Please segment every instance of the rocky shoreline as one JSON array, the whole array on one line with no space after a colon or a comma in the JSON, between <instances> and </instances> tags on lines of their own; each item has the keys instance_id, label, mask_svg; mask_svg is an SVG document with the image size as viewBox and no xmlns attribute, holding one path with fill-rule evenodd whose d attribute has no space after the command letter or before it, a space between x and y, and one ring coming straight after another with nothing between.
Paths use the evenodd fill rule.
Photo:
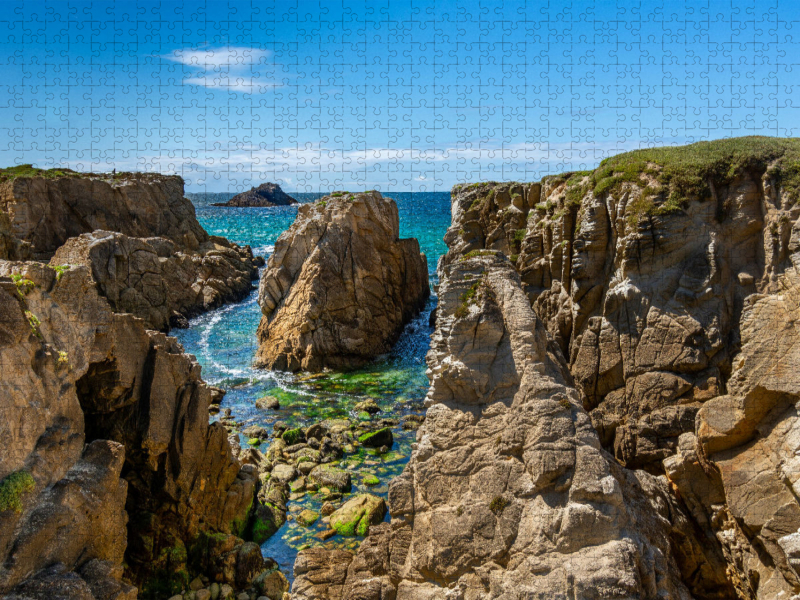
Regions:
<instances>
[{"instance_id":1,"label":"rocky shoreline","mask_svg":"<svg viewBox=\"0 0 800 600\"><path fill-rule=\"evenodd\" d=\"M374 527L356 553L314 547L301 552L296 562L293 598L343 599L348 598L790 598L800 592L796 558L798 519L796 451L797 403L795 293L799 209L793 171L800 155L796 140L744 138L619 155L590 172L569 173L532 184L472 184L453 188L452 225L445 237L449 250L439 263L439 305L429 358L428 410L408 466L388 490L391 522Z\"/></svg>"},{"instance_id":2,"label":"rocky shoreline","mask_svg":"<svg viewBox=\"0 0 800 600\"><path fill-rule=\"evenodd\" d=\"M225 394L201 380L199 362L163 331L187 316L246 295L258 263L250 250L205 233L176 178L136 175L114 178L74 174L0 180L0 392L9 417L0 430L0 590L8 598L311 600L375 600L519 598L788 599L800 595L800 538L798 337L800 230L799 142L755 137L621 154L591 171L561 174L535 183L478 183L452 188L452 219L438 266L438 299L427 358L428 387L423 406L407 398L373 360L389 350L429 297L426 260L415 239L400 240L397 205L376 193L336 193L299 209L295 222L279 239L260 284L257 366L312 373L287 375L244 410L233 411ZM281 535L297 548L293 585L261 551ZM302 386L302 402L283 388Z\"/></svg>"},{"instance_id":3,"label":"rocky shoreline","mask_svg":"<svg viewBox=\"0 0 800 600\"><path fill-rule=\"evenodd\" d=\"M109 180L73 173L50 178L47 171L40 176L15 178L0 184L6 253L0 261L0 359L4 371L0 387L4 409L0 437L5 450L0 457L0 593L9 598L65 598L98 599L168 598L201 575L231 593L271 585L272 596L280 598L288 585L273 563L262 558L259 546L240 537L247 528L258 483L256 471L233 457L224 428L207 420L213 391L201 380L199 364L172 338L150 328L169 325L146 310L164 308L165 300L152 293L152 286L178 286L170 277L176 263L191 261L204 304L191 300L192 288L183 290L190 299L157 315L212 308L225 300L208 275L229 273L230 288L250 289L257 262L248 250L207 235L194 218L193 206L182 196L183 181L175 177L125 175ZM163 237L137 238L146 231ZM111 234L100 227L119 229Z\"/></svg>"}]
</instances>

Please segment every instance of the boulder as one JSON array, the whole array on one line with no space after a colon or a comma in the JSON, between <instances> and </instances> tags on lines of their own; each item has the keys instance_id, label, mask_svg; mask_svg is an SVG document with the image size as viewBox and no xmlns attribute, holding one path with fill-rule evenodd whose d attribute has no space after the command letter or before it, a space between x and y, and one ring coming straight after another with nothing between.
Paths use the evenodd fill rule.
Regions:
<instances>
[{"instance_id":1,"label":"boulder","mask_svg":"<svg viewBox=\"0 0 800 600\"><path fill-rule=\"evenodd\" d=\"M326 367L345 368L356 367L390 350L405 325L424 305L429 295L427 263L416 239L399 239L399 223L396 203L376 192L355 194L333 194L313 204L301 204L294 224L280 236L261 280L259 294L262 317L258 330L259 348L254 362L258 366L269 369L320 371Z\"/></svg>"},{"instance_id":2,"label":"boulder","mask_svg":"<svg viewBox=\"0 0 800 600\"><path fill-rule=\"evenodd\" d=\"M375 525L383 521L386 511L386 505L383 499L371 494L362 494L353 497L330 515L330 526L339 534L345 536L366 536L371 525Z\"/></svg>"},{"instance_id":3,"label":"boulder","mask_svg":"<svg viewBox=\"0 0 800 600\"><path fill-rule=\"evenodd\" d=\"M365 433L359 436L358 441L365 446L370 447L379 448L383 446L391 447L393 443L393 435L391 429L387 427L379 429L380 430Z\"/></svg>"},{"instance_id":4,"label":"boulder","mask_svg":"<svg viewBox=\"0 0 800 600\"><path fill-rule=\"evenodd\" d=\"M309 474L308 479L321 488L324 487L344 493L351 491L351 476L349 472L340 469L327 464L322 464L313 469Z\"/></svg>"}]
</instances>

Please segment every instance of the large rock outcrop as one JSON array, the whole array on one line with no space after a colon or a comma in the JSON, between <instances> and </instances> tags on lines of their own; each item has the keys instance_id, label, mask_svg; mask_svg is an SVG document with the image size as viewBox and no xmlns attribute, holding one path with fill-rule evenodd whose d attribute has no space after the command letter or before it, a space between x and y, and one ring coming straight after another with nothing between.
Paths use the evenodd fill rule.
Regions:
<instances>
[{"instance_id":1,"label":"large rock outcrop","mask_svg":"<svg viewBox=\"0 0 800 600\"><path fill-rule=\"evenodd\" d=\"M429 359L430 407L409 466L390 487L391 524L373 528L357 555L310 549L297 558L295 591L300 598L669 597L767 599L799 597L800 587L800 488L798 484L799 337L800 275L799 141L753 137L629 153L604 161L597 170L550 177L533 184L475 184L453 188L453 223L445 238L450 250L440 261L440 306ZM482 492L496 486L502 512L480 517L478 530L458 519L479 513ZM592 492L589 502L581 496L595 478L613 484L619 495ZM507 475L484 441L491 436L516 476ZM634 549L621 564L615 559L619 546L633 542ZM503 514L511 508L519 525L502 526ZM570 414L572 425L565 428L554 403ZM573 512L589 519L573 531ZM637 579L626 577L624 565L633 565ZM595 579L591 567L599 568L608 579ZM517 340L539 340L527 350ZM502 546L502 531L510 531L508 546ZM592 560L593 548L605 551Z\"/></svg>"},{"instance_id":2,"label":"large rock outcrop","mask_svg":"<svg viewBox=\"0 0 800 600\"><path fill-rule=\"evenodd\" d=\"M145 320L150 328L166 331L172 326L185 326L187 318L229 302L240 300L250 292L263 260L253 256L250 247L240 247L222 238L208 235L197 220L192 203L184 197L181 177L139 173L125 173L112 176L66 172L53 176L49 171L40 171L38 176L22 176L0 182L0 258L50 260L52 265L83 264L89 266L101 292L107 296L115 311L129 311Z\"/></svg>"},{"instance_id":3,"label":"large rock outcrop","mask_svg":"<svg viewBox=\"0 0 800 600\"><path fill-rule=\"evenodd\" d=\"M549 344L545 328L537 318L511 264L501 254L486 253L442 266L437 323L428 357L431 385L426 402L430 406L408 466L389 488L391 525L375 526L355 557L313 549L298 556L292 597L341 599L496 598L692 598L683 574L710 570L708 587L719 586L719 592L697 597L723 597L728 582L714 575L724 571L721 553L713 545L707 548L695 538L690 523L671 495L665 478L621 469L603 450L556 345ZM675 558L672 540L682 539L682 552Z\"/></svg>"},{"instance_id":4,"label":"large rock outcrop","mask_svg":"<svg viewBox=\"0 0 800 600\"><path fill-rule=\"evenodd\" d=\"M286 206L298 204L297 200L285 193L278 184L268 182L252 188L249 191L238 194L226 202L222 203L214 203L213 206L234 207L267 207Z\"/></svg>"},{"instance_id":5,"label":"large rock outcrop","mask_svg":"<svg viewBox=\"0 0 800 600\"><path fill-rule=\"evenodd\" d=\"M237 536L245 529L256 486L256 469L241 466L231 453L224 427L208 423L209 388L200 378L200 366L171 338L146 328L141 320L129 314L114 314L84 266L56 270L42 263L0 261L0 406L4 407L0 430L0 591L13 597L49 598L58 596L103 599L136 597L136 584L145 597L166 597L185 586L192 572L216 573L218 579L235 578L237 553L244 543ZM209 560L224 560L221 550L209 557L208 548L212 542L230 554L233 565L215 570Z\"/></svg>"},{"instance_id":6,"label":"large rock outcrop","mask_svg":"<svg viewBox=\"0 0 800 600\"><path fill-rule=\"evenodd\" d=\"M399 239L399 221L397 207L392 199L384 198L376 191L358 194L335 193L313 204L301 205L294 223L277 241L259 286L259 302L263 315L258 329L259 347L256 359L257 366L275 369L317 371L327 367L339 368L355 367L389 350L400 334L404 325L422 308L429 295L427 263L416 239Z\"/></svg>"}]
</instances>

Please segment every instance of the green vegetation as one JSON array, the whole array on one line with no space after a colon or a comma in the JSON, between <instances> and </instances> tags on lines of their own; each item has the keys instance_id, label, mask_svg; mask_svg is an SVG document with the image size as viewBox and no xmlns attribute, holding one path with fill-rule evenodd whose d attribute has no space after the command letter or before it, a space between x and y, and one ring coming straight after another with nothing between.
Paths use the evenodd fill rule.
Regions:
<instances>
[{"instance_id":1,"label":"green vegetation","mask_svg":"<svg viewBox=\"0 0 800 600\"><path fill-rule=\"evenodd\" d=\"M488 202L494 199L495 189L490 189L485 196L479 196L473 200L468 210L475 210L481 207L484 202Z\"/></svg>"},{"instance_id":2,"label":"green vegetation","mask_svg":"<svg viewBox=\"0 0 800 600\"><path fill-rule=\"evenodd\" d=\"M56 271L56 280L59 281L65 272L71 269L71 265L56 265L50 267Z\"/></svg>"},{"instance_id":3,"label":"green vegetation","mask_svg":"<svg viewBox=\"0 0 800 600\"><path fill-rule=\"evenodd\" d=\"M516 263L519 257L519 255L517 254L511 254L509 257L509 258L512 263Z\"/></svg>"},{"instance_id":4,"label":"green vegetation","mask_svg":"<svg viewBox=\"0 0 800 600\"><path fill-rule=\"evenodd\" d=\"M57 361L59 365L67 365L69 364L69 360L68 353L65 351L59 351L58 353L58 357Z\"/></svg>"},{"instance_id":5,"label":"green vegetation","mask_svg":"<svg viewBox=\"0 0 800 600\"><path fill-rule=\"evenodd\" d=\"M457 318L463 318L468 314L469 306L474 303L481 281L477 281L460 297L461 302L454 313Z\"/></svg>"},{"instance_id":6,"label":"green vegetation","mask_svg":"<svg viewBox=\"0 0 800 600\"><path fill-rule=\"evenodd\" d=\"M261 440L257 438L250 438L247 443L251 446L258 446L261 444Z\"/></svg>"},{"instance_id":7,"label":"green vegetation","mask_svg":"<svg viewBox=\"0 0 800 600\"><path fill-rule=\"evenodd\" d=\"M376 475L368 474L370 475L365 476L362 481L364 485L369 486L374 486L379 485L380 481L378 477L374 476Z\"/></svg>"},{"instance_id":8,"label":"green vegetation","mask_svg":"<svg viewBox=\"0 0 800 600\"><path fill-rule=\"evenodd\" d=\"M318 205L324 208L326 207L327 203L327 201L323 200L321 200L317 202Z\"/></svg>"},{"instance_id":9,"label":"green vegetation","mask_svg":"<svg viewBox=\"0 0 800 600\"><path fill-rule=\"evenodd\" d=\"M38 337L41 337L41 332L39 331L39 327L41 323L37 316L27 309L24 313L34 334Z\"/></svg>"},{"instance_id":10,"label":"green vegetation","mask_svg":"<svg viewBox=\"0 0 800 600\"><path fill-rule=\"evenodd\" d=\"M22 495L33 490L35 486L35 481L29 472L22 470L11 473L0 482L0 512L11 510L18 512L22 512Z\"/></svg>"},{"instance_id":11,"label":"green vegetation","mask_svg":"<svg viewBox=\"0 0 800 600\"><path fill-rule=\"evenodd\" d=\"M514 238L513 238L516 243L521 244L522 242L525 238L526 233L526 229L525 228L521 228L521 229L516 230L514 234Z\"/></svg>"},{"instance_id":12,"label":"green vegetation","mask_svg":"<svg viewBox=\"0 0 800 600\"><path fill-rule=\"evenodd\" d=\"M505 497L501 496L496 496L490 503L489 507L492 512L496 514L499 514L503 512L504 508L508 505L509 501Z\"/></svg>"},{"instance_id":13,"label":"green vegetation","mask_svg":"<svg viewBox=\"0 0 800 600\"><path fill-rule=\"evenodd\" d=\"M466 253L462 258L462 260L465 260L478 257L489 256L494 256L495 252L489 250L485 250L477 249L478 250L473 250Z\"/></svg>"},{"instance_id":14,"label":"green vegetation","mask_svg":"<svg viewBox=\"0 0 800 600\"><path fill-rule=\"evenodd\" d=\"M32 280L25 278L19 274L12 274L11 277L12 280L15 284L20 295L24 296L31 292L35 288L35 284Z\"/></svg>"},{"instance_id":15,"label":"green vegetation","mask_svg":"<svg viewBox=\"0 0 800 600\"><path fill-rule=\"evenodd\" d=\"M559 401L560 406L568 410L571 410L572 406L572 405L569 400L565 398L561 398Z\"/></svg>"},{"instance_id":16,"label":"green vegetation","mask_svg":"<svg viewBox=\"0 0 800 600\"><path fill-rule=\"evenodd\" d=\"M81 173L76 172L70 169L65 168L43 169L33 167L31 163L0 169L0 182L10 181L22 177L41 177L51 179L61 177L80 177Z\"/></svg>"},{"instance_id":17,"label":"green vegetation","mask_svg":"<svg viewBox=\"0 0 800 600\"><path fill-rule=\"evenodd\" d=\"M282 439L289 447L301 441L304 436L302 430L298 428L286 430L282 435Z\"/></svg>"},{"instance_id":18,"label":"green vegetation","mask_svg":"<svg viewBox=\"0 0 800 600\"><path fill-rule=\"evenodd\" d=\"M623 182L646 183L642 175L648 175L658 183L658 188L644 193L632 211L635 219L644 214L666 214L680 210L689 198L706 199L710 194L709 181L717 188L729 185L737 178L749 173L758 178L765 172L775 180L781 191L796 202L800 191L800 138L773 138L762 136L748 136L693 144L680 147L664 147L638 150L605 159L592 175L593 189L595 195L619 191ZM652 198L654 192L667 196L666 201L657 205Z\"/></svg>"}]
</instances>

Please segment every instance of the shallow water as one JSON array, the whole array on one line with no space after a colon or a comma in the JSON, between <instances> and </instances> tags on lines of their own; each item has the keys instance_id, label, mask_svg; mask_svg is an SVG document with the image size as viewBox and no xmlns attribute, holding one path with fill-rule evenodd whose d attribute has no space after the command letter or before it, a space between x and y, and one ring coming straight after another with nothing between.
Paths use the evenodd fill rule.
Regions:
<instances>
[{"instance_id":1,"label":"shallow water","mask_svg":"<svg viewBox=\"0 0 800 600\"><path fill-rule=\"evenodd\" d=\"M262 425L272 432L273 422L280 420L290 426L311 424L326 418L361 419L352 407L368 397L374 399L383 410L372 418L399 418L408 413L420 413L428 384L425 361L431 331L427 321L437 299L432 296L424 311L407 326L392 352L361 369L349 372L328 372L319 376L295 375L254 369L250 366L257 347L256 330L260 317L255 290L244 301L215 310L191 320L189 329L173 331L187 352L195 355L202 366L205 381L228 390L220 408L230 408L237 422ZM209 233L226 237L235 243L251 245L255 253L268 257L277 238L294 220L297 207L263 208L226 208L208 206L234 195L189 194L197 209L198 219ZM397 201L400 218L401 237L416 237L427 257L431 283L436 283L435 268L439 256L446 249L442 238L450 222L450 193L385 193ZM355 454L346 454L338 465L351 471L353 490L342 499L367 491L386 497L389 481L401 472L409 457L416 432L403 430L398 424L393 430L395 441L389 453L382 455L360 447ZM313 545L356 549L362 538L336 536L324 542L312 537L328 527L320 519L311 527L300 526L292 519L261 546L264 555L274 558L291 581L294 561L298 550ZM322 503L315 493L307 493L304 497L289 503L290 515L308 507L318 512ZM266 395L278 397L281 407L278 411L256 409L255 400ZM379 478L379 485L368 487L362 482L368 474ZM322 194L296 194L299 201L312 201ZM248 440L240 434L240 443L246 447ZM259 446L264 451L268 444Z\"/></svg>"}]
</instances>

